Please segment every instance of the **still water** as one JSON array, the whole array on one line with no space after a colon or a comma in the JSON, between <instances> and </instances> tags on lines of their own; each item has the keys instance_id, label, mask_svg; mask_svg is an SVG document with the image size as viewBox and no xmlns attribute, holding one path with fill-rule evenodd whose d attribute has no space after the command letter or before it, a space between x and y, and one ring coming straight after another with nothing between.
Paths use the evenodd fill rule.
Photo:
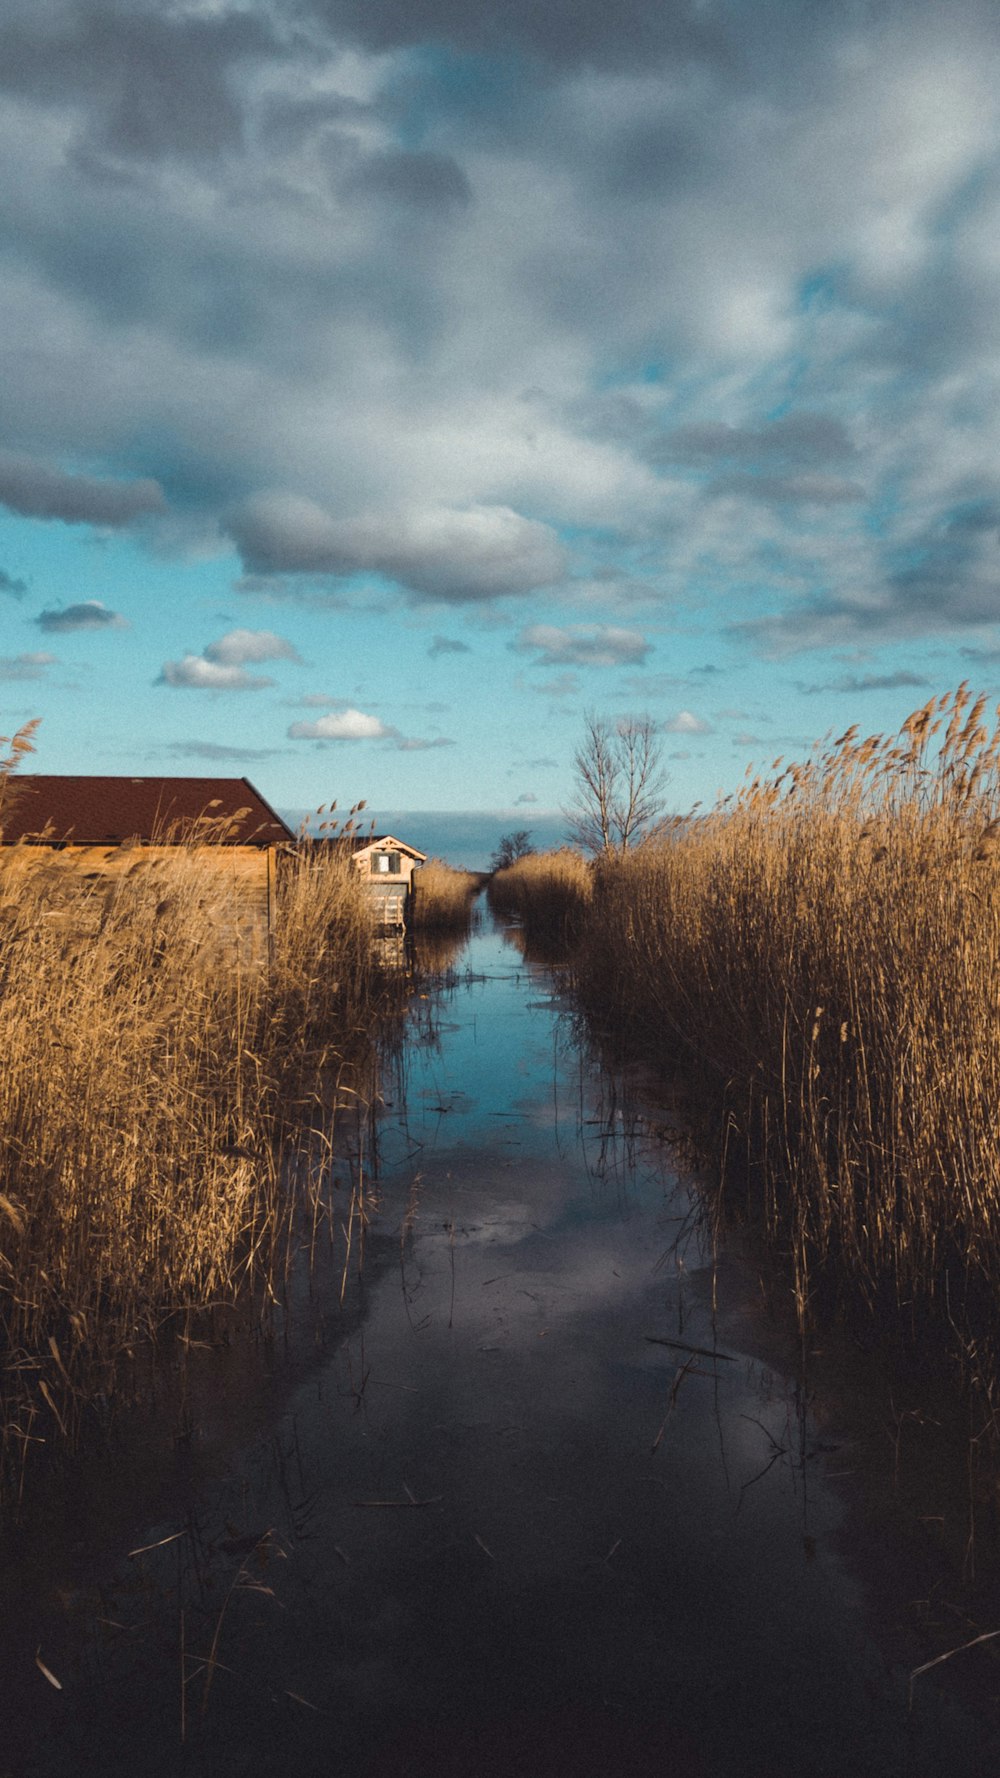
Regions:
<instances>
[{"instance_id":1,"label":"still water","mask_svg":"<svg viewBox=\"0 0 1000 1778\"><path fill-rule=\"evenodd\" d=\"M458 959L451 987L415 1005L411 1042L377 1117L338 1166L339 1237L312 1267L298 1265L263 1334L248 1312L208 1317L160 1363L152 1403L123 1417L96 1451L38 1482L4 1544L0 1774L335 1774L364 1778L475 1774L596 1777L988 1773L1000 1765L982 1710L928 1675L906 1689L914 1658L879 1629L878 1579L844 1549L854 1461L849 1443L815 1421L796 1382L795 1346L762 1342L754 1268L735 1245L713 1254L696 1182L681 1173L657 1122L582 1053L554 978L487 923ZM346 1270L342 1229L355 1208Z\"/></svg>"}]
</instances>

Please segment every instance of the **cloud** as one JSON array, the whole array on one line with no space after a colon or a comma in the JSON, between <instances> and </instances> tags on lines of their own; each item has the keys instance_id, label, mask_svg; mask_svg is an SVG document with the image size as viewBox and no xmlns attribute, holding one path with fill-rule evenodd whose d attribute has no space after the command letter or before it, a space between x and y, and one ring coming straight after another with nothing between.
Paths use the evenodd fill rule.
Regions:
<instances>
[{"instance_id":1,"label":"cloud","mask_svg":"<svg viewBox=\"0 0 1000 1778\"><path fill-rule=\"evenodd\" d=\"M0 503L21 516L57 520L70 524L87 524L118 528L124 527L140 516L165 513L166 504L162 489L155 481L148 479L121 481L69 474L31 458L9 452L0 452Z\"/></svg>"},{"instance_id":2,"label":"cloud","mask_svg":"<svg viewBox=\"0 0 1000 1778\"><path fill-rule=\"evenodd\" d=\"M350 169L340 185L345 196L381 200L408 208L432 207L436 210L465 206L473 200L467 176L452 156L431 152L393 149L368 156Z\"/></svg>"},{"instance_id":3,"label":"cloud","mask_svg":"<svg viewBox=\"0 0 1000 1778\"><path fill-rule=\"evenodd\" d=\"M566 564L565 554L552 528L501 505L478 505L462 510L433 507L338 521L312 500L292 495L262 493L231 514L225 522L249 573L330 575L341 578L374 572L404 587L414 598L462 604L524 594L562 579Z\"/></svg>"},{"instance_id":4,"label":"cloud","mask_svg":"<svg viewBox=\"0 0 1000 1778\"><path fill-rule=\"evenodd\" d=\"M402 752L418 752L452 746L456 744L452 739L443 736L431 739L399 736L395 741L395 750Z\"/></svg>"},{"instance_id":5,"label":"cloud","mask_svg":"<svg viewBox=\"0 0 1000 1778\"><path fill-rule=\"evenodd\" d=\"M905 670L900 670L891 674L845 675L831 681L815 684L799 684L797 689L805 695L829 692L853 694L890 690L908 687L915 688L928 686L928 679Z\"/></svg>"},{"instance_id":6,"label":"cloud","mask_svg":"<svg viewBox=\"0 0 1000 1778\"><path fill-rule=\"evenodd\" d=\"M664 732L671 734L707 734L712 732L711 726L707 721L688 710L682 710L663 723Z\"/></svg>"},{"instance_id":7,"label":"cloud","mask_svg":"<svg viewBox=\"0 0 1000 1778\"><path fill-rule=\"evenodd\" d=\"M987 538L944 534L961 502L996 501L1000 438L995 306L1000 232L1000 38L982 0L821 8L776 0L750 14L737 0L471 5L442 0L302 0L299 5L11 0L0 19L0 142L6 166L0 356L9 455L0 459L0 500L22 515L115 527L151 518L142 535L183 552L235 541L255 589L332 602L312 581L384 576L418 602L487 603L557 585L579 614L612 624L640 594L668 615L684 600L725 609L764 653L914 635L993 619L997 568Z\"/></svg>"},{"instance_id":8,"label":"cloud","mask_svg":"<svg viewBox=\"0 0 1000 1778\"><path fill-rule=\"evenodd\" d=\"M201 655L187 654L180 660L164 663L157 682L176 687L230 691L259 690L273 685L273 679L246 673L246 665L277 659L299 661L300 657L291 643L273 632L235 628L206 646Z\"/></svg>"},{"instance_id":9,"label":"cloud","mask_svg":"<svg viewBox=\"0 0 1000 1778\"><path fill-rule=\"evenodd\" d=\"M330 713L312 722L299 721L292 724L287 731L291 739L346 740L378 739L387 737L391 732L377 717L351 708Z\"/></svg>"},{"instance_id":10,"label":"cloud","mask_svg":"<svg viewBox=\"0 0 1000 1778\"><path fill-rule=\"evenodd\" d=\"M723 422L691 423L662 435L648 447L648 454L654 462L712 466L722 462L797 466L846 462L856 457L856 449L843 422L831 414L800 410L756 427L738 426Z\"/></svg>"},{"instance_id":11,"label":"cloud","mask_svg":"<svg viewBox=\"0 0 1000 1778\"><path fill-rule=\"evenodd\" d=\"M576 625L565 628L540 624L525 627L512 646L520 652L536 652L540 664L548 666L565 665L607 667L642 664L650 651L651 644L637 631L605 625Z\"/></svg>"},{"instance_id":12,"label":"cloud","mask_svg":"<svg viewBox=\"0 0 1000 1778\"><path fill-rule=\"evenodd\" d=\"M788 504L811 505L821 507L855 503L865 499L865 489L858 483L834 477L817 475L779 476L750 473L735 473L715 479L705 490L710 497L721 498L732 497L758 500L775 505Z\"/></svg>"},{"instance_id":13,"label":"cloud","mask_svg":"<svg viewBox=\"0 0 1000 1778\"><path fill-rule=\"evenodd\" d=\"M48 668L56 662L56 656L45 652L29 652L14 656L0 656L0 680L7 682L31 681L43 678Z\"/></svg>"},{"instance_id":14,"label":"cloud","mask_svg":"<svg viewBox=\"0 0 1000 1778\"><path fill-rule=\"evenodd\" d=\"M124 629L129 627L126 619L97 600L91 600L78 603L59 609L45 609L32 621L46 633L59 633L86 630Z\"/></svg>"},{"instance_id":15,"label":"cloud","mask_svg":"<svg viewBox=\"0 0 1000 1778\"><path fill-rule=\"evenodd\" d=\"M985 664L992 664L1000 660L1000 646L995 647L964 647L959 650L960 655L964 658Z\"/></svg>"},{"instance_id":16,"label":"cloud","mask_svg":"<svg viewBox=\"0 0 1000 1778\"><path fill-rule=\"evenodd\" d=\"M438 635L435 636L427 651L429 658L436 658L442 655L452 653L468 653L472 652L468 644L458 640Z\"/></svg>"},{"instance_id":17,"label":"cloud","mask_svg":"<svg viewBox=\"0 0 1000 1778\"><path fill-rule=\"evenodd\" d=\"M224 666L237 666L279 659L286 659L298 662L301 658L291 642L268 630L255 631L244 628L235 628L206 646L203 652L208 661Z\"/></svg>"},{"instance_id":18,"label":"cloud","mask_svg":"<svg viewBox=\"0 0 1000 1778\"><path fill-rule=\"evenodd\" d=\"M13 577L0 568L0 594L10 596L16 599L21 599L28 590L28 584L25 580Z\"/></svg>"},{"instance_id":19,"label":"cloud","mask_svg":"<svg viewBox=\"0 0 1000 1778\"><path fill-rule=\"evenodd\" d=\"M245 748L207 741L189 740L167 743L165 751L177 757L199 758L209 762L258 763L275 757L278 750Z\"/></svg>"},{"instance_id":20,"label":"cloud","mask_svg":"<svg viewBox=\"0 0 1000 1778\"><path fill-rule=\"evenodd\" d=\"M894 559L880 579L839 586L824 584L781 612L741 621L729 626L729 633L760 648L764 653L778 658L799 650L916 637L994 623L997 616L997 580L1000 569L1000 499L999 495L951 502L945 510L925 515L897 545Z\"/></svg>"},{"instance_id":21,"label":"cloud","mask_svg":"<svg viewBox=\"0 0 1000 1778\"><path fill-rule=\"evenodd\" d=\"M362 0L313 0L312 10L350 40L378 53L430 43L475 57L524 56L528 70L536 60L555 69L589 68L596 63L616 70L643 69L652 61L678 65L719 62L728 56L724 36L713 22L699 18L696 9L644 0L626 0L611 14L593 0L561 0L540 9L532 0L512 0L501 8L491 6L470 7L459 0L388 0L376 8Z\"/></svg>"},{"instance_id":22,"label":"cloud","mask_svg":"<svg viewBox=\"0 0 1000 1778\"><path fill-rule=\"evenodd\" d=\"M241 666L220 664L201 655L186 654L180 661L165 661L156 682L178 688L232 691L257 690L271 686L275 682L268 678L248 675Z\"/></svg>"},{"instance_id":23,"label":"cloud","mask_svg":"<svg viewBox=\"0 0 1000 1778\"><path fill-rule=\"evenodd\" d=\"M530 688L539 694L558 700L578 695L581 689L580 682L576 674L570 671L566 671L547 681L534 683Z\"/></svg>"}]
</instances>

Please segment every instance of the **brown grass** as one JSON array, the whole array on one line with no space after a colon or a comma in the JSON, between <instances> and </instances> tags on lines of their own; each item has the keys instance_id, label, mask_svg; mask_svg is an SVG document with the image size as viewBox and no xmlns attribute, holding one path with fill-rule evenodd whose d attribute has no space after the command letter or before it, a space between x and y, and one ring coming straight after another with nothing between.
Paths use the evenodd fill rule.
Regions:
<instances>
[{"instance_id":1,"label":"brown grass","mask_svg":"<svg viewBox=\"0 0 1000 1778\"><path fill-rule=\"evenodd\" d=\"M454 869L440 859L431 858L413 875L413 896L411 922L415 928L426 931L435 929L464 928L468 926L473 900L480 887L480 877L475 873Z\"/></svg>"},{"instance_id":2,"label":"brown grass","mask_svg":"<svg viewBox=\"0 0 1000 1778\"><path fill-rule=\"evenodd\" d=\"M549 852L529 854L508 867L495 873L489 883L488 894L491 905L498 913L517 919L532 931L547 937L572 937L580 930L593 895L594 873L580 852L568 847Z\"/></svg>"},{"instance_id":3,"label":"brown grass","mask_svg":"<svg viewBox=\"0 0 1000 1778\"><path fill-rule=\"evenodd\" d=\"M678 822L665 842L600 865L593 917L577 956L580 989L599 1018L644 1055L687 1068L718 1127L738 1137L762 1191L769 1226L790 1252L796 1299L804 1321L815 1291L837 1292L873 1313L888 1309L897 1328L938 1314L965 1368L992 1395L995 1367L984 1355L984 1330L995 1330L1000 1275L1000 736L963 686L912 715L897 736L860 739L854 729L803 765L780 766L702 819Z\"/></svg>"},{"instance_id":4,"label":"brown grass","mask_svg":"<svg viewBox=\"0 0 1000 1778\"><path fill-rule=\"evenodd\" d=\"M285 1262L296 1196L288 1183L296 1170L317 1190L337 1101L370 1085L375 1030L401 991L378 970L368 903L353 864L330 847L303 849L280 874L273 946L248 947L221 873L196 849L179 845L153 868L134 868L97 892L82 884L79 905L53 919L42 878L0 862L0 1374L3 1470L17 1476L34 1441L75 1433L94 1395L114 1391L117 1362L177 1307L230 1299L245 1280L272 1273Z\"/></svg>"}]
</instances>

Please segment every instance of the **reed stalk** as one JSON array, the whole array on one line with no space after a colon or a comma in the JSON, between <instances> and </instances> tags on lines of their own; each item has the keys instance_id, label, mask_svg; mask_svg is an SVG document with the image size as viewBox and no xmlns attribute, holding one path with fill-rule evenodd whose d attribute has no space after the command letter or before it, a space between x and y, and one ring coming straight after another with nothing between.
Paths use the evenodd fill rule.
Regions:
<instances>
[{"instance_id":1,"label":"reed stalk","mask_svg":"<svg viewBox=\"0 0 1000 1778\"><path fill-rule=\"evenodd\" d=\"M231 879L194 842L174 845L153 864L139 860L111 884L78 880L71 895L53 901L51 872L30 869L20 847L0 856L0 1321L0 1469L10 1483L36 1442L74 1438L95 1401L113 1396L122 1356L150 1337L173 1309L229 1300L249 1280L272 1274L285 1256L294 1203L292 1158L316 1145L328 1157L332 1117L346 1093L369 1089L376 1036L403 992L379 967L367 897L351 861L331 847L300 847L280 872L271 945L249 943Z\"/></svg>"}]
</instances>

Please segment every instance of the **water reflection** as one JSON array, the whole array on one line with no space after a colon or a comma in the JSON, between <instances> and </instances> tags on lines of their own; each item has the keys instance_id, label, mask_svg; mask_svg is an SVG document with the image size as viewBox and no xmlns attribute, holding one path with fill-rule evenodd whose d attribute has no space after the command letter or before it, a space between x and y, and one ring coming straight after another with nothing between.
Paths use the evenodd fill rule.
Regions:
<instances>
[{"instance_id":1,"label":"water reflection","mask_svg":"<svg viewBox=\"0 0 1000 1778\"><path fill-rule=\"evenodd\" d=\"M293 1267L266 1339L229 1325L222 1339L189 1348L161 1384L161 1414L117 1429L109 1447L50 1483L8 1551L3 1655L12 1725L4 1753L12 1771L67 1775L99 1763L105 1772L328 1773L334 1760L358 1774L632 1774L963 1773L981 1772L988 1743L970 1715L929 1688L907 1715L903 1664L893 1668L868 1632L864 1596L836 1554L843 1509L826 1472L834 1460L799 1387L760 1354L758 1292L737 1249L715 1254L696 1181L681 1176L632 1080L611 1077L582 1048L551 973L487 927L460 958L439 949L446 991L414 1002L413 1035L372 1128L359 1119L354 1150L339 1159L325 1264Z\"/></svg>"}]
</instances>

